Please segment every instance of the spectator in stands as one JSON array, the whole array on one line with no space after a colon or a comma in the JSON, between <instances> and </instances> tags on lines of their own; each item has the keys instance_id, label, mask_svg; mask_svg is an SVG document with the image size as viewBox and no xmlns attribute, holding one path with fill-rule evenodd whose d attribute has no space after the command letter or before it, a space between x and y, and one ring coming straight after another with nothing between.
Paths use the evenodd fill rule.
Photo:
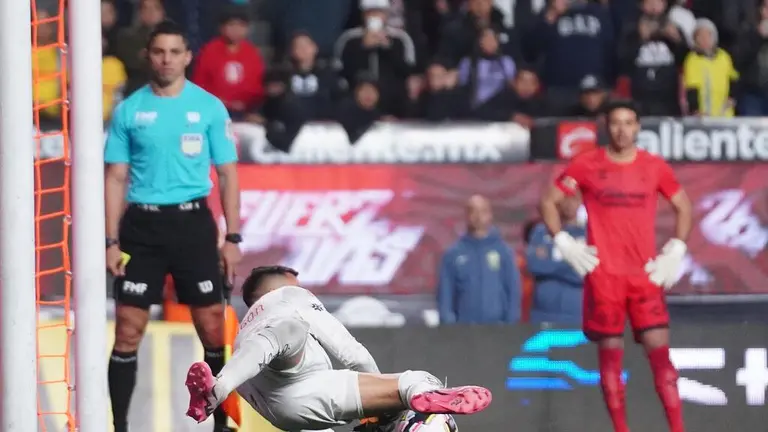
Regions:
<instances>
[{"instance_id":1,"label":"spectator in stands","mask_svg":"<svg viewBox=\"0 0 768 432\"><path fill-rule=\"evenodd\" d=\"M389 5L386 22L387 27L405 31L413 41L415 47L416 69L419 75L411 75L417 77L424 71L428 58L427 53L435 52L429 50L427 37L424 31L424 26L430 24L426 22L424 17L426 6L429 2L420 0L415 1L411 0L390 0ZM351 13L347 28L362 27L364 24L362 14ZM356 4L356 10L361 10L361 5L367 2L367 0L355 0Z\"/></svg>"},{"instance_id":2,"label":"spectator in stands","mask_svg":"<svg viewBox=\"0 0 768 432\"><path fill-rule=\"evenodd\" d=\"M694 44L693 51L689 53L684 62L683 75L689 113L701 116L722 117L733 117L735 104L733 97L735 93L738 77L738 73L734 67L730 54L718 46L718 32L713 22L707 19L698 19L694 35Z\"/></svg>"},{"instance_id":3,"label":"spectator in stands","mask_svg":"<svg viewBox=\"0 0 768 432\"><path fill-rule=\"evenodd\" d=\"M220 27L220 36L204 45L198 57L192 81L223 101L234 121L243 120L246 114L262 104L264 96L263 81L265 69L264 61L258 48L247 39L249 18L245 9L237 6L232 6L221 16Z\"/></svg>"},{"instance_id":4,"label":"spectator in stands","mask_svg":"<svg viewBox=\"0 0 768 432\"><path fill-rule=\"evenodd\" d=\"M128 77L125 88L125 96L129 95L147 83L149 74L146 59L146 43L149 35L155 26L165 19L165 13L162 2L158 0L138 0L138 23L132 27L120 30L114 47L116 55L125 66Z\"/></svg>"},{"instance_id":5,"label":"spectator in stands","mask_svg":"<svg viewBox=\"0 0 768 432\"><path fill-rule=\"evenodd\" d=\"M444 28L458 18L462 16L461 5L464 0L428 0L422 2L420 11L421 19L421 28L425 36L427 52L432 53L437 52L441 44L441 36ZM429 61L435 60L430 57Z\"/></svg>"},{"instance_id":6,"label":"spectator in stands","mask_svg":"<svg viewBox=\"0 0 768 432\"><path fill-rule=\"evenodd\" d=\"M437 293L438 308L441 324L472 323L517 323L521 315L521 278L514 253L505 243L497 229L492 226L493 218L490 202L484 196L474 195L467 201L467 232L442 256Z\"/></svg>"},{"instance_id":7,"label":"spectator in stands","mask_svg":"<svg viewBox=\"0 0 768 432\"><path fill-rule=\"evenodd\" d=\"M127 77L124 66L116 56L110 55L109 42L106 36L102 36L102 43L103 47L102 68L103 119L106 124L111 118L113 109L122 99L123 90Z\"/></svg>"},{"instance_id":8,"label":"spectator in stands","mask_svg":"<svg viewBox=\"0 0 768 432\"><path fill-rule=\"evenodd\" d=\"M307 120L327 120L335 118L334 108L337 101L340 97L342 90L339 79L332 68L327 65L325 61L317 58L318 50L317 46L308 33L300 32L293 36L290 55L291 65L290 91L296 96L301 107L305 114Z\"/></svg>"},{"instance_id":9,"label":"spectator in stands","mask_svg":"<svg viewBox=\"0 0 768 432\"><path fill-rule=\"evenodd\" d=\"M33 50L32 65L33 76L42 78L35 81L33 88L35 105L47 105L39 111L41 126L41 130L61 129L61 114L62 98L61 80L58 75L61 71L62 63L59 48L56 44L57 26L55 22L49 22L37 25L37 39L35 45L40 48ZM41 9L37 11L38 22L49 18L53 15L47 10Z\"/></svg>"},{"instance_id":10,"label":"spectator in stands","mask_svg":"<svg viewBox=\"0 0 768 432\"><path fill-rule=\"evenodd\" d=\"M688 51L687 43L679 28L669 17L666 0L643 0L641 4L641 14L636 23L627 27L619 48L620 71L631 79L631 96L637 101L645 115L668 116L677 116L681 115L680 104L679 69Z\"/></svg>"},{"instance_id":11,"label":"spectator in stands","mask_svg":"<svg viewBox=\"0 0 768 432\"><path fill-rule=\"evenodd\" d=\"M337 120L347 133L350 144L355 144L368 130L376 121L390 119L384 116L380 106L380 91L379 84L375 77L369 74L364 73L355 79L356 85L352 97L342 102L338 114Z\"/></svg>"},{"instance_id":12,"label":"spectator in stands","mask_svg":"<svg viewBox=\"0 0 768 432\"><path fill-rule=\"evenodd\" d=\"M510 104L513 114L512 121L520 124L527 128L531 128L535 118L551 115L547 110L545 99L540 95L540 82L536 71L530 67L525 66L518 69L512 84L512 88Z\"/></svg>"},{"instance_id":13,"label":"spectator in stands","mask_svg":"<svg viewBox=\"0 0 768 432\"><path fill-rule=\"evenodd\" d=\"M351 29L345 32L339 37L334 50L334 60L342 76L350 87L357 87L356 79L361 73L373 76L377 81L381 91L381 110L390 115L400 116L406 100L406 81L416 70L415 46L410 36L403 30L387 26L388 8L388 0L362 0L361 4L364 26Z\"/></svg>"},{"instance_id":14,"label":"spectator in stands","mask_svg":"<svg viewBox=\"0 0 768 432\"><path fill-rule=\"evenodd\" d=\"M109 55L114 55L114 46L117 40L118 26L117 28L118 18L117 10L113 0L101 0L101 18L102 34L103 38L106 38L106 46L102 49L107 50L102 54Z\"/></svg>"},{"instance_id":15,"label":"spectator in stands","mask_svg":"<svg viewBox=\"0 0 768 432\"><path fill-rule=\"evenodd\" d=\"M516 35L503 24L503 15L499 10L494 8L492 0L468 0L465 12L456 19L446 24L443 31L437 53L436 60L443 64L447 69L455 69L463 58L476 56L480 50L478 42L481 38L484 31L489 28L496 32L500 54L510 56L516 60L520 59L520 46Z\"/></svg>"},{"instance_id":16,"label":"spectator in stands","mask_svg":"<svg viewBox=\"0 0 768 432\"><path fill-rule=\"evenodd\" d=\"M538 223L531 232L529 243L526 249L526 260L528 272L535 278L534 298L531 313L531 323L548 322L562 324L577 324L581 322L582 314L582 300L583 278L568 264L563 260L560 251L556 248L544 223ZM577 222L577 214L580 203L578 199L572 197L561 201L559 208L564 231L581 241L586 241L585 227Z\"/></svg>"},{"instance_id":17,"label":"spectator in stands","mask_svg":"<svg viewBox=\"0 0 768 432\"><path fill-rule=\"evenodd\" d=\"M422 97L424 105L424 116L426 120L436 122L459 119L464 117L466 110L464 106L467 100L464 89L458 88L458 72L455 70L448 70L441 64L436 63L427 68L427 78L429 90Z\"/></svg>"},{"instance_id":18,"label":"spectator in stands","mask_svg":"<svg viewBox=\"0 0 768 432\"><path fill-rule=\"evenodd\" d=\"M596 1L580 0L549 0L549 4L542 15L538 23L527 37L527 47L528 57L541 65L543 82L547 90L548 98L551 103L560 107L568 106L575 102L580 83L584 76L592 75L612 85L615 72L615 34L609 13L606 7Z\"/></svg>"},{"instance_id":19,"label":"spectator in stands","mask_svg":"<svg viewBox=\"0 0 768 432\"><path fill-rule=\"evenodd\" d=\"M768 1L762 0L758 7L758 19L756 24L747 25L738 38L732 50L733 59L735 67L741 73L740 96L738 100L738 110L740 115L761 117L768 115Z\"/></svg>"},{"instance_id":20,"label":"spectator in stands","mask_svg":"<svg viewBox=\"0 0 768 432\"><path fill-rule=\"evenodd\" d=\"M577 104L569 108L564 112L564 116L570 117L593 118L602 118L604 114L604 106L608 99L609 93L604 83L599 78L590 75L583 78L580 87L580 96Z\"/></svg>"},{"instance_id":21,"label":"spectator in stands","mask_svg":"<svg viewBox=\"0 0 768 432\"><path fill-rule=\"evenodd\" d=\"M459 85L467 88L469 112L468 110L468 118L473 120L492 121L508 121L512 113L509 101L509 86L514 78L516 71L515 61L510 56L500 53L497 33L491 28L487 28L481 32L479 40L479 49L474 51L472 56L466 57L459 63L458 74Z\"/></svg>"},{"instance_id":22,"label":"spectator in stands","mask_svg":"<svg viewBox=\"0 0 768 432\"><path fill-rule=\"evenodd\" d=\"M300 101L291 91L287 84L289 73L283 69L275 68L266 73L264 80L266 99L260 113L252 112L246 117L248 121L265 125L267 139L273 147L288 153L294 140L307 120Z\"/></svg>"}]
</instances>

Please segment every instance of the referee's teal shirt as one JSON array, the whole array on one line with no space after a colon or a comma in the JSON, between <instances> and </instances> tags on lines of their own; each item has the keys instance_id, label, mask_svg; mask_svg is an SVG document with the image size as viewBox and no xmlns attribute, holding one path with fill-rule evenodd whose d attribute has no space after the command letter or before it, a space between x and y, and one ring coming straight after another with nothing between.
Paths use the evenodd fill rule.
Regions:
<instances>
[{"instance_id":1,"label":"referee's teal shirt","mask_svg":"<svg viewBox=\"0 0 768 432\"><path fill-rule=\"evenodd\" d=\"M129 186L127 196L127 202L154 205L176 204L207 197L212 187L210 176L211 163L221 165L237 162L237 152L228 112L220 100L191 82L187 80L182 91L177 97L163 97L155 95L148 85L141 88L119 104L115 110L108 132L105 150L105 163L110 164L129 164Z\"/></svg>"}]
</instances>

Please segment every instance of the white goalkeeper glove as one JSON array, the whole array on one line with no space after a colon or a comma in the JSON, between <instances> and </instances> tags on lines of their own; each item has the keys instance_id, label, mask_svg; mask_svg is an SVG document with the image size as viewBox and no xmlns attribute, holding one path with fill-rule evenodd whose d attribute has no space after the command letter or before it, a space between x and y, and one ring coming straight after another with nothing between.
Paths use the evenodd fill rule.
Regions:
<instances>
[{"instance_id":1,"label":"white goalkeeper glove","mask_svg":"<svg viewBox=\"0 0 768 432\"><path fill-rule=\"evenodd\" d=\"M578 241L565 231L561 231L553 237L554 243L561 253L564 259L579 275L584 276L594 270L600 262L597 256L597 249L593 246L589 246L582 242Z\"/></svg>"},{"instance_id":2,"label":"white goalkeeper glove","mask_svg":"<svg viewBox=\"0 0 768 432\"><path fill-rule=\"evenodd\" d=\"M652 283L665 289L669 290L676 282L681 265L687 251L687 246L681 239L672 238L664 245L660 254L646 264L645 269Z\"/></svg>"}]
</instances>

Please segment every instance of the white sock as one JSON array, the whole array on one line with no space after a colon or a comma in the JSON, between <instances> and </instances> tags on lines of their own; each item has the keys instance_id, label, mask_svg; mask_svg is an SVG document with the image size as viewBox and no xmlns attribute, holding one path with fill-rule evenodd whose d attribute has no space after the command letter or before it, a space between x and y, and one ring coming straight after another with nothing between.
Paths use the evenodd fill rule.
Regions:
<instances>
[{"instance_id":1,"label":"white sock","mask_svg":"<svg viewBox=\"0 0 768 432\"><path fill-rule=\"evenodd\" d=\"M434 376L424 371L412 371L408 370L398 376L398 389L401 400L408 408L412 408L410 402L413 397L419 394L440 389L444 387L442 382Z\"/></svg>"}]
</instances>

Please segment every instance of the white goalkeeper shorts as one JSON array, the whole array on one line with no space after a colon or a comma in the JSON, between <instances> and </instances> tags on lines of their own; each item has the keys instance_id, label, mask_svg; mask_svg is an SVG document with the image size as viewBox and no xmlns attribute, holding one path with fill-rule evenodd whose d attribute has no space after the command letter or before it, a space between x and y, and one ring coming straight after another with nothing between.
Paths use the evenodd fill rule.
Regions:
<instances>
[{"instance_id":1,"label":"white goalkeeper shorts","mask_svg":"<svg viewBox=\"0 0 768 432\"><path fill-rule=\"evenodd\" d=\"M315 339L310 337L303 346L301 360L298 365L286 370L277 370L267 366L260 373L237 388L238 393L260 414L275 427L288 432L326 429L345 424L363 417L358 378L358 373L350 370L334 370L326 352ZM249 342L244 339L243 344Z\"/></svg>"},{"instance_id":2,"label":"white goalkeeper shorts","mask_svg":"<svg viewBox=\"0 0 768 432\"><path fill-rule=\"evenodd\" d=\"M266 371L238 388L238 393L260 414L274 426L284 431L292 432L329 428L346 424L353 420L362 418L362 410L357 372L346 370L322 370L291 376L287 376L275 371Z\"/></svg>"}]
</instances>

